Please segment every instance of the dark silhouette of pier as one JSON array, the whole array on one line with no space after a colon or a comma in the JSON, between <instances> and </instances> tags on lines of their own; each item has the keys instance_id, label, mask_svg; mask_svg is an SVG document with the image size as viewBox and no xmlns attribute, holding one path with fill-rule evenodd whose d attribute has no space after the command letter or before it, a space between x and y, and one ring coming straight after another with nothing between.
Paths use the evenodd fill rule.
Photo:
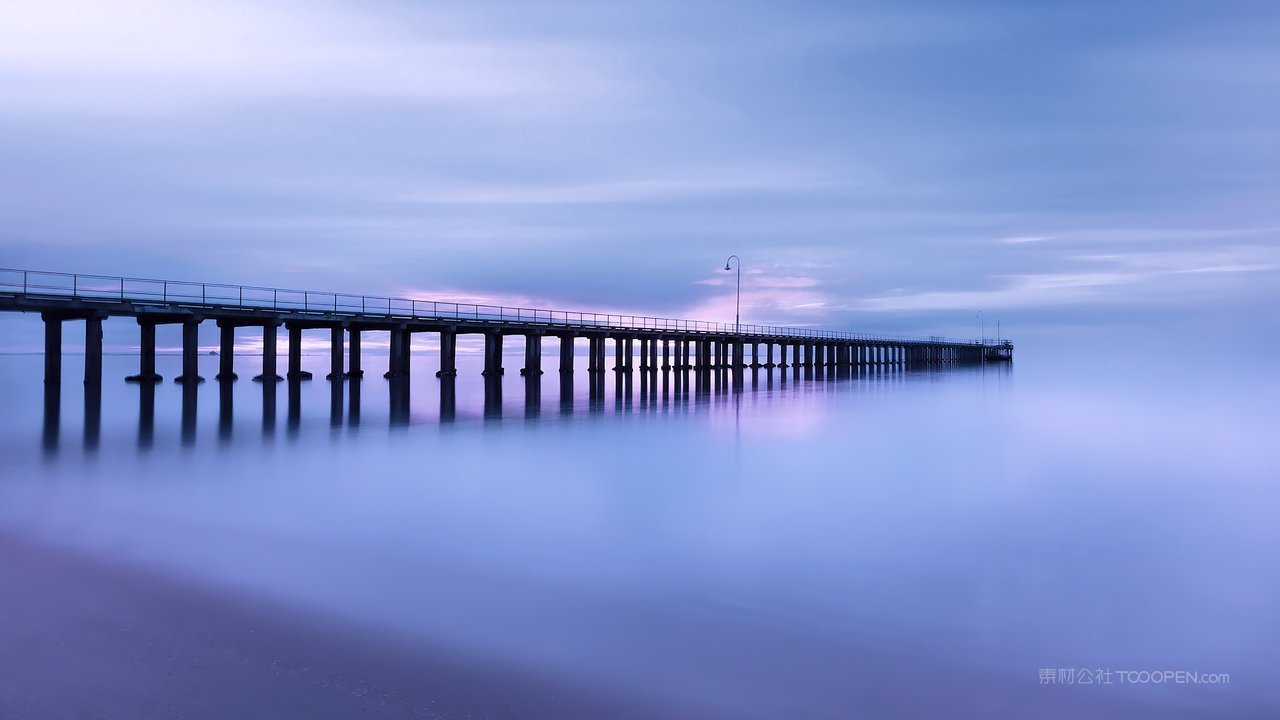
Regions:
<instances>
[{"instance_id":1,"label":"dark silhouette of pier","mask_svg":"<svg viewBox=\"0 0 1280 720\"><path fill-rule=\"evenodd\" d=\"M155 331L159 324L180 324L182 331L182 369L175 381L192 385L205 381L198 373L198 328L205 320L215 322L220 331L218 381L235 381L235 340L238 329L261 331L263 344L256 381L307 380L311 374L301 368L301 341L303 332L327 331L330 347L329 381L358 380L364 376L360 338L364 332L388 331L391 344L385 376L393 385L393 412L407 413L410 343L413 333L438 333L439 379L454 383L458 335L483 335L486 394L495 393L500 403L504 343L509 336L523 338L524 352L520 373L534 389L544 373L542 339L559 338L559 372L571 391L576 343L585 340L591 393L603 392L604 375L611 370L629 379L637 369L646 388L658 371L676 370L675 383L687 389L691 373L697 387L743 382L743 369L790 369L794 375L844 373L860 367L916 367L1012 360L1012 342L977 339L921 338L652 317L469 304L417 299L177 281L0 269L0 311L39 313L45 325L44 376L47 385L61 382L63 322L85 322L85 382L91 386L102 382L103 321L111 317L134 317L140 329L139 371L125 379L141 383L157 383ZM277 332L283 324L290 335L285 375L278 373ZM402 398L394 390L404 386Z\"/></svg>"}]
</instances>

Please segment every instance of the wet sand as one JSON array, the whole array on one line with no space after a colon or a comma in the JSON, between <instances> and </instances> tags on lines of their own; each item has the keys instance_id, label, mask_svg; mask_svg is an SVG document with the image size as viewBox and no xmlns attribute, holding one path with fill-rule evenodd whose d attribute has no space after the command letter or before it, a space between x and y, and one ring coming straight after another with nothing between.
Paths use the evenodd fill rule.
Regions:
<instances>
[{"instance_id":1,"label":"wet sand","mask_svg":"<svg viewBox=\"0 0 1280 720\"><path fill-rule=\"evenodd\" d=\"M25 542L0 533L0 565L5 575L0 591L0 717L10 720L49 720L97 718L547 718L637 718L678 717L682 713L597 695L588 688L565 687L518 671L497 669L476 659L412 648L290 610L181 584L162 577Z\"/></svg>"},{"instance_id":2,"label":"wet sand","mask_svg":"<svg viewBox=\"0 0 1280 720\"><path fill-rule=\"evenodd\" d=\"M813 717L844 718L855 707L858 715L877 718L984 717L1205 719L1274 717L1273 708L1228 695L1189 705L1108 692L1052 692L1036 685L1034 677L1010 679L987 676L945 658L850 651L818 640L760 636L765 632L707 617L704 638L683 648L695 654L717 647L751 655L747 665L771 665L793 692L774 699L756 686L766 680L748 668L738 668L742 691L739 703L673 707L664 688L627 692L602 690L428 645L421 640L379 635L329 618L181 581L70 551L32 544L0 532L0 720L298 718L521 718L660 719ZM755 643L773 652L752 652Z\"/></svg>"}]
</instances>

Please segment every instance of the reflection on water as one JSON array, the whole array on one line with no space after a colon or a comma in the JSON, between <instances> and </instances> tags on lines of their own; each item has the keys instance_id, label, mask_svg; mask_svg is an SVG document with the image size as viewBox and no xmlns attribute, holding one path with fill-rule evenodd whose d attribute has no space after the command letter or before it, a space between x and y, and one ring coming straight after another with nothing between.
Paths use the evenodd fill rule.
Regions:
<instances>
[{"instance_id":1,"label":"reflection on water","mask_svg":"<svg viewBox=\"0 0 1280 720\"><path fill-rule=\"evenodd\" d=\"M1213 375L1103 362L1091 370L1034 363L943 370L780 368L711 373L586 371L482 378L478 364L460 363L458 378L435 378L431 358L415 358L409 380L324 381L325 357L314 357L314 381L139 385L109 381L80 395L77 382L39 390L40 357L4 357L0 377L8 401L0 411L0 531L315 612L364 628L601 688L730 717L1267 717L1280 700L1272 683L1280 633L1280 531L1273 428L1277 392L1262 372ZM1043 688L1038 670L1069 667L1230 672L1229 687ZM104 377L124 378L137 358L107 356Z\"/></svg>"},{"instance_id":2,"label":"reflection on water","mask_svg":"<svg viewBox=\"0 0 1280 720\"><path fill-rule=\"evenodd\" d=\"M516 383L501 376L476 377L475 384L483 389L479 407L469 410L486 420L521 417L529 421L540 418L544 402L553 402L559 415L570 415L577 411L599 412L608 406L619 413L635 409L687 407L690 397L702 404L729 395L772 390L788 386L787 369L741 368L703 371L676 370L585 372L560 372L554 383L555 398L547 397L542 376L521 377ZM256 383L241 391L236 380L221 380L208 384L175 384L180 396L180 442L186 446L198 441L200 396L217 396L216 438L225 443L231 440L236 422L237 395L260 397L261 428L265 435L274 434L277 399L283 388L287 411L286 431L293 436L303 425L305 403L317 403L320 389L326 396L330 427L360 426L362 393L371 382L384 386L387 396L385 422L392 426L423 422L451 422L458 418L458 380L453 377L416 379L399 377L382 380L323 382L297 378L277 383ZM823 369L794 367L792 382L872 380L879 382L903 378L908 372L932 376L950 372L981 372L992 377L1010 373L1010 365L993 365L979 368L935 368L910 370L898 367ZM138 405L137 446L149 448L154 442L157 387L166 390L165 384L132 383L109 391L115 396L136 392ZM58 450L61 433L61 386L45 385L42 446L51 454ZM101 435L102 384L85 383L83 404L84 448L97 448ZM425 405L414 410L414 383L429 384L437 404L434 416ZM511 413L503 395L514 391L523 402L521 413ZM603 388L611 382L614 402L606 403ZM464 395L464 411L474 398Z\"/></svg>"}]
</instances>

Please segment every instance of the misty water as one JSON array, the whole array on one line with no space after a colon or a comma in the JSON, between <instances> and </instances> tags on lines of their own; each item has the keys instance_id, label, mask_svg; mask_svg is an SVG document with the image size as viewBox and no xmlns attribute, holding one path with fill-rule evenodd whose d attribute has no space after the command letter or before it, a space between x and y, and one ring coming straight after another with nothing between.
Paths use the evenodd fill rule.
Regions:
<instances>
[{"instance_id":1,"label":"misty water","mask_svg":"<svg viewBox=\"0 0 1280 720\"><path fill-rule=\"evenodd\" d=\"M334 394L323 354L303 358L316 379L296 385L254 383L245 357L240 380L225 390L215 381L217 357L200 358L207 382L188 392L168 380L153 391L123 382L137 356L107 355L99 421L86 420L79 356L68 355L56 408L44 401L40 355L0 356L1 533L278 608L295 608L316 623L478 659L606 694L621 703L640 698L681 717L769 718L922 717L1275 717L1280 699L1280 528L1274 417L1280 395L1261 367L1071 354L1031 348L1012 365L856 372L851 377L796 378L790 369L744 373L742 385L684 394L670 376L617 389L611 372L600 398L588 394L585 356L566 397L549 357L538 403L527 399L518 357L509 356L500 398L485 394L477 358L461 358L455 399L442 402L433 356L414 356L408 415L396 418L381 359L370 356L356 409L348 382ZM1226 673L1227 683L1066 681L1063 670ZM157 368L168 379L178 374L179 357L161 356Z\"/></svg>"}]
</instances>

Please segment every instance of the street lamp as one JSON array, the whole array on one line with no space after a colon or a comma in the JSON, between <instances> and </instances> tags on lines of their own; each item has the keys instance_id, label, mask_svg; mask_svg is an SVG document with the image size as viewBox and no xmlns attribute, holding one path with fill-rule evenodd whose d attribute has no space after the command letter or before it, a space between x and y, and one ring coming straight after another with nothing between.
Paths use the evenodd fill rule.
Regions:
<instances>
[{"instance_id":1,"label":"street lamp","mask_svg":"<svg viewBox=\"0 0 1280 720\"><path fill-rule=\"evenodd\" d=\"M730 261L737 260L737 292L735 304L735 333L740 333L740 297L741 275L741 259L735 254L729 256L724 267L725 271L731 271Z\"/></svg>"}]
</instances>

